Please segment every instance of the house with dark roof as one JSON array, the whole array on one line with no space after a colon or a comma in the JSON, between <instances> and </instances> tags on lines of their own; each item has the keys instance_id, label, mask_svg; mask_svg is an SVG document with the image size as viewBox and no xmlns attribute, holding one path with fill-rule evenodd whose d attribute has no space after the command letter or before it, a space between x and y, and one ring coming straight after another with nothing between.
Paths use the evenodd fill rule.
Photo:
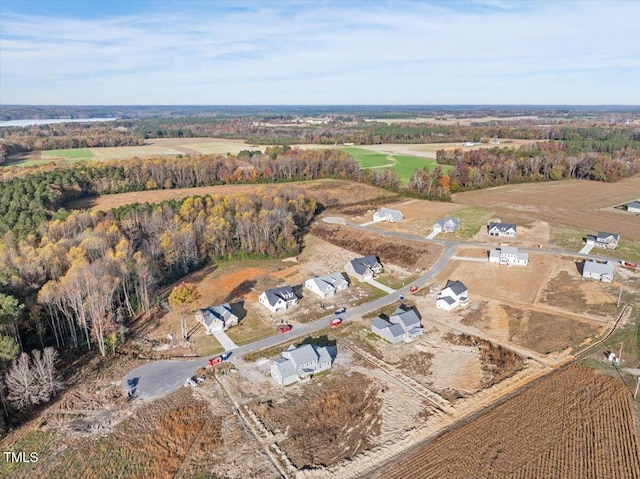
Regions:
<instances>
[{"instance_id":1,"label":"house with dark roof","mask_svg":"<svg viewBox=\"0 0 640 479\"><path fill-rule=\"evenodd\" d=\"M620 238L619 234L603 232L599 232L595 237L595 242L593 246L606 249L616 249L618 245Z\"/></svg>"},{"instance_id":2,"label":"house with dark roof","mask_svg":"<svg viewBox=\"0 0 640 479\"><path fill-rule=\"evenodd\" d=\"M360 258L356 258L348 262L345 266L345 270L348 274L348 275L357 279L362 282L372 279L383 270L382 265L374 255L370 255Z\"/></svg>"},{"instance_id":3,"label":"house with dark roof","mask_svg":"<svg viewBox=\"0 0 640 479\"><path fill-rule=\"evenodd\" d=\"M304 287L312 291L321 298L332 297L340 291L347 289L349 285L348 281L342 273L337 272L308 279L304 282Z\"/></svg>"},{"instance_id":4,"label":"house with dark roof","mask_svg":"<svg viewBox=\"0 0 640 479\"><path fill-rule=\"evenodd\" d=\"M505 237L515 237L517 232L517 227L515 224L503 223L499 223L491 222L488 226L488 233L490 236Z\"/></svg>"},{"instance_id":5,"label":"house with dark roof","mask_svg":"<svg viewBox=\"0 0 640 479\"><path fill-rule=\"evenodd\" d=\"M615 269L614 261L607 261L602 263L594 260L589 260L584 262L583 267L583 272L582 274L583 278L594 279L603 282L612 282Z\"/></svg>"},{"instance_id":6,"label":"house with dark roof","mask_svg":"<svg viewBox=\"0 0 640 479\"><path fill-rule=\"evenodd\" d=\"M404 219L404 215L400 211L393 209L383 207L373 215L373 221L380 222L386 221L387 222L393 223L401 221Z\"/></svg>"},{"instance_id":7,"label":"house with dark roof","mask_svg":"<svg viewBox=\"0 0 640 479\"><path fill-rule=\"evenodd\" d=\"M432 227L433 231L444 232L454 232L460 229L460 221L458 218L447 216L442 219L438 220Z\"/></svg>"},{"instance_id":8,"label":"house with dark roof","mask_svg":"<svg viewBox=\"0 0 640 479\"><path fill-rule=\"evenodd\" d=\"M413 341L423 333L423 329L420 322L420 318L417 313L413 308L404 307L401 305L387 320L379 316L373 319L371 331L393 344L403 341L407 343Z\"/></svg>"},{"instance_id":9,"label":"house with dark roof","mask_svg":"<svg viewBox=\"0 0 640 479\"><path fill-rule=\"evenodd\" d=\"M275 360L271 367L271 375L279 385L286 386L295 382L308 382L314 374L331 368L333 359L328 349L329 348L307 344L296 347L292 345L282 353L281 357Z\"/></svg>"},{"instance_id":10,"label":"house with dark roof","mask_svg":"<svg viewBox=\"0 0 640 479\"><path fill-rule=\"evenodd\" d=\"M207 334L211 334L215 331L225 330L232 326L237 326L239 318L234 314L229 303L223 303L225 304L218 305L203 309L198 310L195 315L197 321L202 324Z\"/></svg>"},{"instance_id":11,"label":"house with dark roof","mask_svg":"<svg viewBox=\"0 0 640 479\"><path fill-rule=\"evenodd\" d=\"M299 299L290 285L267 290L260 294L259 298L259 302L274 313L282 310L286 310L295 305Z\"/></svg>"},{"instance_id":12,"label":"house with dark roof","mask_svg":"<svg viewBox=\"0 0 640 479\"><path fill-rule=\"evenodd\" d=\"M457 281L448 280L445 286L441 291L436 300L436 306L447 311L450 311L460 305L466 304L468 300L468 289L461 281Z\"/></svg>"}]
</instances>

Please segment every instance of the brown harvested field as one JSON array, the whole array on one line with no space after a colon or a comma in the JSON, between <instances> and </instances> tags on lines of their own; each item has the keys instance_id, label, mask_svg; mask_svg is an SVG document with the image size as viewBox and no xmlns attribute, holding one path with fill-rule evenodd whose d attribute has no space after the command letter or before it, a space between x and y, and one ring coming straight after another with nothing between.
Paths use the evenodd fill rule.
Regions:
<instances>
[{"instance_id":1,"label":"brown harvested field","mask_svg":"<svg viewBox=\"0 0 640 479\"><path fill-rule=\"evenodd\" d=\"M278 444L298 469L309 467L328 466L349 458L372 446L370 439L376 437L380 431L380 411L381 401L378 397L379 386L365 375L355 372L341 380L334 378L324 379L314 378L314 383L308 385L297 395L289 395L282 401L273 402L253 403L251 407L260 417L270 431L287 431L287 438Z\"/></svg>"},{"instance_id":2,"label":"brown harvested field","mask_svg":"<svg viewBox=\"0 0 640 479\"><path fill-rule=\"evenodd\" d=\"M485 413L428 443L418 447L369 476L376 479L507 478L533 479L542 478L567 479L602 478L621 479L640 479L640 445L634 429L630 392L622 383L609 377L597 375L594 371L579 365L572 365L557 371L524 388L512 398Z\"/></svg>"},{"instance_id":3,"label":"brown harvested field","mask_svg":"<svg viewBox=\"0 0 640 479\"><path fill-rule=\"evenodd\" d=\"M443 250L442 246L434 244L428 244L381 236L377 234L349 228L318 222L311 227L310 232L314 235L332 244L349 250L361 255L376 255L383 264L390 263L407 269L411 271L418 270L426 270L437 261Z\"/></svg>"},{"instance_id":4,"label":"brown harvested field","mask_svg":"<svg viewBox=\"0 0 640 479\"><path fill-rule=\"evenodd\" d=\"M521 223L537 219L551 223L572 226L582 229L586 235L601 231L619 233L623 239L640 241L640 218L630 217L610 207L625 203L637 197L640 190L640 176L613 183L607 183L582 180L571 180L542 183L512 185L454 194L452 199L457 203L489 208L506 221L510 220Z\"/></svg>"},{"instance_id":5,"label":"brown harvested field","mask_svg":"<svg viewBox=\"0 0 640 479\"><path fill-rule=\"evenodd\" d=\"M303 190L325 206L332 206L353 203L381 198L394 198L395 194L380 188L344 180L323 179L319 180L295 182L283 184L258 185L254 184L230 185L143 191L100 196L96 198L88 198L68 203L66 207L72 209L83 209L106 210L134 203L152 203L172 199L179 199L190 196L245 194L268 192L278 188L297 187Z\"/></svg>"}]
</instances>

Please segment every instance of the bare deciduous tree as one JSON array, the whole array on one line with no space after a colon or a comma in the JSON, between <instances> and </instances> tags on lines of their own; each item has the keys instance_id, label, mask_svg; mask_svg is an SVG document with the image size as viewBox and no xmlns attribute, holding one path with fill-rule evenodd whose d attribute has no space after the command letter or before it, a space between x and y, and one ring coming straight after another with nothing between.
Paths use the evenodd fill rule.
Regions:
<instances>
[{"instance_id":1,"label":"bare deciduous tree","mask_svg":"<svg viewBox=\"0 0 640 479\"><path fill-rule=\"evenodd\" d=\"M30 358L28 354L22 353L18 359L12 364L6 377L6 382L9 393L8 396L9 401L18 409L21 410L34 403L34 399L37 395L37 386L32 369L31 370Z\"/></svg>"}]
</instances>

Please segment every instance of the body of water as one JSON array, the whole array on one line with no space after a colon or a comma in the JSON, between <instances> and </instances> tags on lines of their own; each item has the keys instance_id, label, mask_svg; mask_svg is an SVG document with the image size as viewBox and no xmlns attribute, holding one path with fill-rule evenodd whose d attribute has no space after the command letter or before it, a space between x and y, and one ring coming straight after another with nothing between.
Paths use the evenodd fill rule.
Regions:
<instances>
[{"instance_id":1,"label":"body of water","mask_svg":"<svg viewBox=\"0 0 640 479\"><path fill-rule=\"evenodd\" d=\"M92 122L97 122L114 121L118 118L87 118L85 119L27 119L3 121L0 121L0 128L5 127L20 127L36 125L54 124L63 123Z\"/></svg>"}]
</instances>

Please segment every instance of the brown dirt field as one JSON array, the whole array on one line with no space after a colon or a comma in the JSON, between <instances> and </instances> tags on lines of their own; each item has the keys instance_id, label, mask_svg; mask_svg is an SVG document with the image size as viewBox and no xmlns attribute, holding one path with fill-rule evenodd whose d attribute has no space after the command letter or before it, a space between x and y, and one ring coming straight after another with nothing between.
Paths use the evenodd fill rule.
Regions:
<instances>
[{"instance_id":1,"label":"brown dirt field","mask_svg":"<svg viewBox=\"0 0 640 479\"><path fill-rule=\"evenodd\" d=\"M586 235L601 231L618 232L623 239L640 241L640 222L607 208L627 202L637 197L640 186L640 176L613 183L604 183L591 181L573 180L543 183L511 185L455 194L453 198L456 203L492 208L503 220L521 223L537 219L551 223L567 225L583 229Z\"/></svg>"},{"instance_id":2,"label":"brown dirt field","mask_svg":"<svg viewBox=\"0 0 640 479\"><path fill-rule=\"evenodd\" d=\"M362 255L376 255L384 266L385 263L391 263L412 270L425 270L435 263L443 251L442 245L420 244L414 242L388 238L375 234L323 223L315 223L310 230L312 234L328 242Z\"/></svg>"},{"instance_id":3,"label":"brown dirt field","mask_svg":"<svg viewBox=\"0 0 640 479\"><path fill-rule=\"evenodd\" d=\"M379 386L362 374L355 372L342 380L314 378L313 383L306 385L299 395L287 396L284 401L259 403L255 403L251 406L270 430L287 431L287 438L279 444L292 462L298 468L331 465L354 456L371 446L370 439L380 433L380 419L379 414L381 401L378 397Z\"/></svg>"},{"instance_id":4,"label":"brown dirt field","mask_svg":"<svg viewBox=\"0 0 640 479\"><path fill-rule=\"evenodd\" d=\"M516 308L502 304L502 308L510 318L509 325L509 340L513 342L543 354L560 351L570 346L574 349L588 339L596 335L603 328L588 322L565 318L555 315L538 311L531 311Z\"/></svg>"},{"instance_id":5,"label":"brown dirt field","mask_svg":"<svg viewBox=\"0 0 640 479\"><path fill-rule=\"evenodd\" d=\"M603 478L631 479L640 477L640 445L634 430L630 394L623 384L612 378L597 375L594 371L578 365L572 365L549 375L526 387L510 399L487 412L426 444L414 449L370 476L373 479L426 479L457 478L496 479L518 478L530 479L543 478L566 479Z\"/></svg>"},{"instance_id":6,"label":"brown dirt field","mask_svg":"<svg viewBox=\"0 0 640 479\"><path fill-rule=\"evenodd\" d=\"M573 312L613 316L616 312L616 299L607 291L608 287L599 282L583 280L578 277L577 273L571 274L566 271L561 271L549 281L545 289L542 294L541 302Z\"/></svg>"},{"instance_id":7,"label":"brown dirt field","mask_svg":"<svg viewBox=\"0 0 640 479\"><path fill-rule=\"evenodd\" d=\"M506 267L494 263L455 261L457 265L454 272L445 271L438 276L443 284L448 279L461 280L469 289L471 299L475 295L498 300L515 301L530 303L534 303L538 288L544 284L554 267L547 258L543 260L541 255L529 254L530 264L527 266L518 266ZM447 272L447 277L442 275Z\"/></svg>"},{"instance_id":8,"label":"brown dirt field","mask_svg":"<svg viewBox=\"0 0 640 479\"><path fill-rule=\"evenodd\" d=\"M106 210L133 203L158 202L171 199L180 199L189 196L244 194L248 194L271 191L278 188L299 187L321 204L327 206L333 206L371 200L379 198L390 198L396 195L383 189L363 184L342 180L324 179L320 180L294 182L274 185L254 184L227 185L161 190L154 190L107 195L94 198L87 198L69 203L64 206L70 209L81 209Z\"/></svg>"}]
</instances>

